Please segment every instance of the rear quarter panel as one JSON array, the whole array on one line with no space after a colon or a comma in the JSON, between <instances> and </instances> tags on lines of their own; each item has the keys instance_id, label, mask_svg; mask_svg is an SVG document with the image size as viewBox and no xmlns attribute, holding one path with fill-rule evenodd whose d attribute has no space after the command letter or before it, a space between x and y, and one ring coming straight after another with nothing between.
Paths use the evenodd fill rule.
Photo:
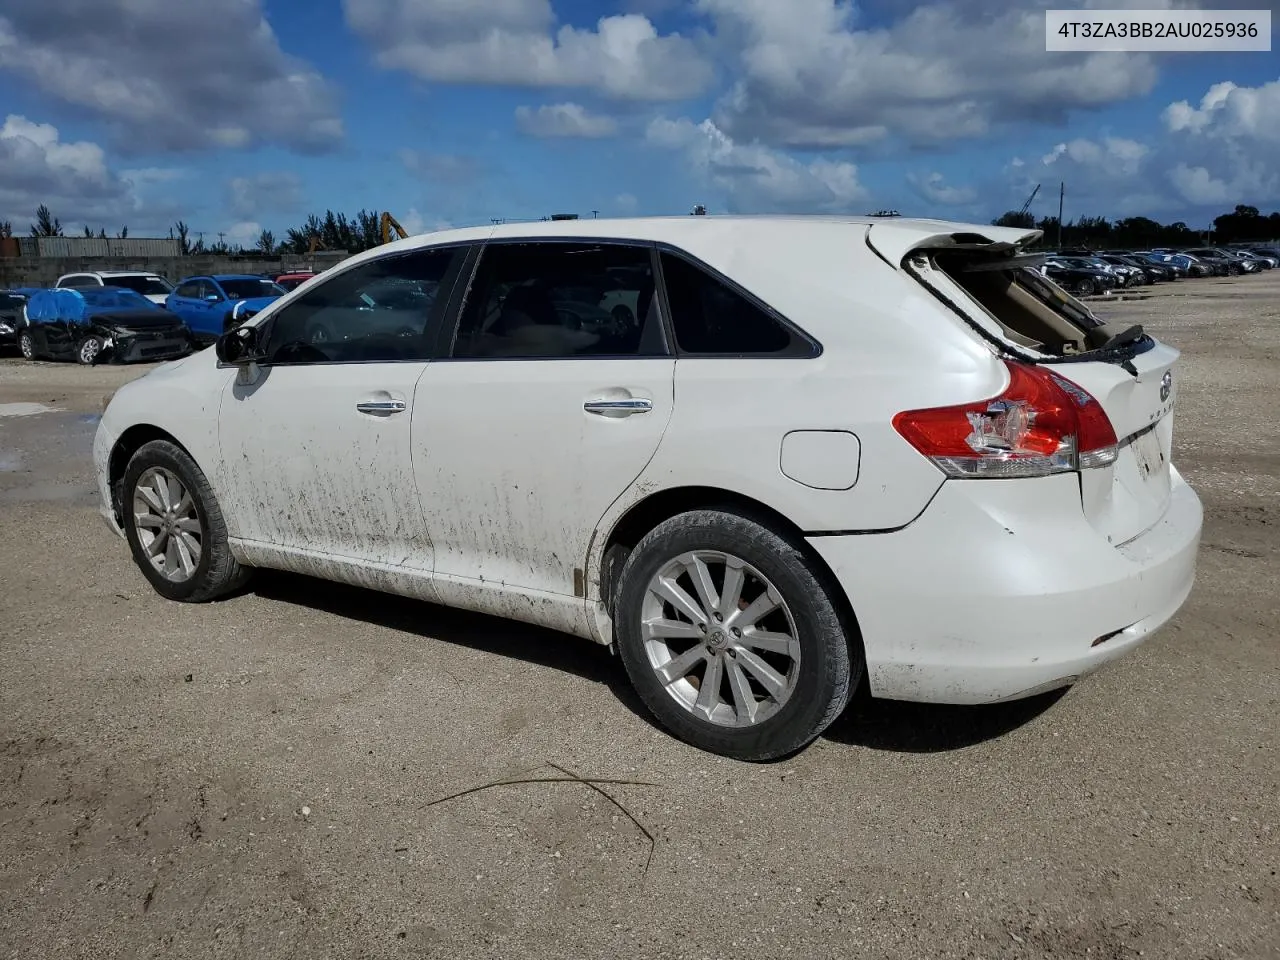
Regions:
<instances>
[{"instance_id":1,"label":"rear quarter panel","mask_svg":"<svg viewBox=\"0 0 1280 960\"><path fill-rule=\"evenodd\" d=\"M690 486L720 488L759 501L787 517L804 532L864 532L893 530L907 525L923 511L944 480L941 472L894 431L891 420L900 411L965 402L999 394L1008 377L995 355L910 278L867 249L862 234L843 224L840 230L815 231L811 224L789 237L787 224L772 224L768 236L726 236L701 248L685 248L742 285L822 342L821 356L801 360L681 357L676 363L675 412L650 466L604 518L588 564L589 581L595 587L608 530L636 503L661 491ZM780 462L783 438L794 430L847 431L857 435L861 452L855 484L844 490L819 490L794 481L783 473Z\"/></svg>"}]
</instances>

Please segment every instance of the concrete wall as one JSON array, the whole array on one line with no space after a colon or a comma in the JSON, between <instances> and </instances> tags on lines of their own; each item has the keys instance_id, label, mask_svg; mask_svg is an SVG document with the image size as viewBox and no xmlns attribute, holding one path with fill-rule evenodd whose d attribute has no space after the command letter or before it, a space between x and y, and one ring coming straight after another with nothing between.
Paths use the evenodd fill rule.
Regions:
<instances>
[{"instance_id":1,"label":"concrete wall","mask_svg":"<svg viewBox=\"0 0 1280 960\"><path fill-rule=\"evenodd\" d=\"M82 271L111 270L137 270L157 273L176 283L185 277L197 275L246 273L253 274L312 269L319 272L345 259L349 255L344 252L321 251L313 255L287 255L275 258L245 258L205 255L183 257L85 258L0 257L0 288L28 286L50 286L63 274Z\"/></svg>"}]
</instances>

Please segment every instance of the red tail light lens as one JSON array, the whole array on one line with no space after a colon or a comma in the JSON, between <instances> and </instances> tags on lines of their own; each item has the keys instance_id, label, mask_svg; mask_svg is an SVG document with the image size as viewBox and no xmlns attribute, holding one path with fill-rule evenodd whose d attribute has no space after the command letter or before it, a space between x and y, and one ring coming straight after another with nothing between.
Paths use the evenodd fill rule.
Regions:
<instances>
[{"instance_id":1,"label":"red tail light lens","mask_svg":"<svg viewBox=\"0 0 1280 960\"><path fill-rule=\"evenodd\" d=\"M1106 466L1114 462L1118 451L1115 430L1098 401L1080 386L1045 368L1006 361L1011 383L999 397L964 405L902 412L893 418L894 428L920 452L931 459L951 478L1018 478L1040 476Z\"/></svg>"}]
</instances>

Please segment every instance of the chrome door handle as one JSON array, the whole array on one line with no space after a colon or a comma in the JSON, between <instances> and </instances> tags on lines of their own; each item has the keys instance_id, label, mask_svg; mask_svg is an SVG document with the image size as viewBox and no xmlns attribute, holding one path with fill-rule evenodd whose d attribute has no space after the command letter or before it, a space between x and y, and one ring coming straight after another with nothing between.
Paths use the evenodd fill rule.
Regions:
<instances>
[{"instance_id":1,"label":"chrome door handle","mask_svg":"<svg viewBox=\"0 0 1280 960\"><path fill-rule=\"evenodd\" d=\"M604 416L623 417L641 413L646 413L652 411L652 403L649 399L637 398L628 399L587 401L583 404L586 412Z\"/></svg>"},{"instance_id":2,"label":"chrome door handle","mask_svg":"<svg viewBox=\"0 0 1280 960\"><path fill-rule=\"evenodd\" d=\"M381 400L377 401L363 401L356 404L357 411L365 414L388 415L403 412L407 409L407 403L402 400Z\"/></svg>"}]
</instances>

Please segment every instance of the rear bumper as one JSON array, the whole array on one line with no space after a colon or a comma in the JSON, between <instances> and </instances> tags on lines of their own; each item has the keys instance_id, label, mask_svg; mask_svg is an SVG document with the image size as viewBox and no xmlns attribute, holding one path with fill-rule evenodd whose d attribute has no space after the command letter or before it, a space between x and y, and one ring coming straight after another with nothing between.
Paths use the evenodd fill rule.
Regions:
<instances>
[{"instance_id":1,"label":"rear bumper","mask_svg":"<svg viewBox=\"0 0 1280 960\"><path fill-rule=\"evenodd\" d=\"M920 519L893 534L812 538L809 543L827 561L846 590L863 635L871 694L884 698L969 705L1010 700L1066 686L1134 648L1178 611L1193 587L1203 514L1198 496L1174 470L1170 506L1156 526L1124 545L1114 548L1091 527L1079 507L1078 479L1072 474L1032 481L947 481ZM1076 510L1063 510L1074 499Z\"/></svg>"}]
</instances>

